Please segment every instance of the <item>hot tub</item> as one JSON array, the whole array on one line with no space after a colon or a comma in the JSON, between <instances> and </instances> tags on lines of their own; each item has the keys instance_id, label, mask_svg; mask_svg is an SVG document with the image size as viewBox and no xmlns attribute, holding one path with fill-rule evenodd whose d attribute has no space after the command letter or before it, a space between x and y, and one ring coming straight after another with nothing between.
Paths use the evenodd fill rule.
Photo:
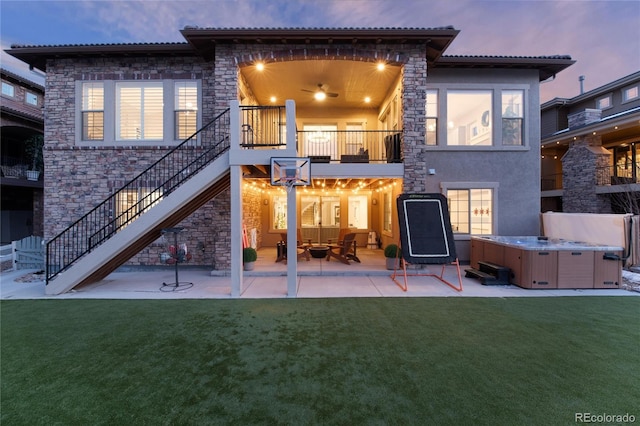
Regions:
<instances>
[{"instance_id":1,"label":"hot tub","mask_svg":"<svg viewBox=\"0 0 640 426\"><path fill-rule=\"evenodd\" d=\"M622 262L620 258L623 252L623 247L600 245L583 242L532 236L484 236L471 238L471 267L479 268L478 262L483 261L511 268L510 282L521 287L537 289L619 288L621 281Z\"/></svg>"}]
</instances>

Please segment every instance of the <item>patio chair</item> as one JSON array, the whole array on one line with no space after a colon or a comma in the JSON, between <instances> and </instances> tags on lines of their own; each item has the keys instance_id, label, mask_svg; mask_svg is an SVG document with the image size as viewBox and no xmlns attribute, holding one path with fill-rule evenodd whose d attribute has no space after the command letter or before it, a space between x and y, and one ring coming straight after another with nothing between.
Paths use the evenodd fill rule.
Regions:
<instances>
[{"instance_id":1,"label":"patio chair","mask_svg":"<svg viewBox=\"0 0 640 426\"><path fill-rule=\"evenodd\" d=\"M346 235L352 231L348 228L341 228L339 231L338 237L336 239L332 238L327 239L329 245L333 244L338 245L342 244Z\"/></svg>"},{"instance_id":2,"label":"patio chair","mask_svg":"<svg viewBox=\"0 0 640 426\"><path fill-rule=\"evenodd\" d=\"M343 263L350 265L349 259L360 263L358 256L357 258L356 247L357 245L355 240L356 234L354 233L350 233L346 234L341 244L333 245L329 245L329 250L327 253L327 261L329 261L331 257L333 257Z\"/></svg>"},{"instance_id":3,"label":"patio chair","mask_svg":"<svg viewBox=\"0 0 640 426\"><path fill-rule=\"evenodd\" d=\"M309 248L311 245L311 240L309 239L307 245L303 242L300 228L297 231L297 248L298 250L297 259L305 258L308 261L310 261L310 253ZM276 262L286 260L287 253L287 249L286 245L287 241L287 233L283 232L281 235L281 241L277 245L277 257Z\"/></svg>"}]
</instances>

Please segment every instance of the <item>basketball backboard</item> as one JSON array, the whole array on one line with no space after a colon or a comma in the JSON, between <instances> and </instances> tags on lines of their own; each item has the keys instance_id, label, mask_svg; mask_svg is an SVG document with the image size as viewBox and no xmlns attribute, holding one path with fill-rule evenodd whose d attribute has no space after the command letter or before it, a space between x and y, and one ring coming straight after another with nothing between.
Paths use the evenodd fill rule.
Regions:
<instances>
[{"instance_id":1,"label":"basketball backboard","mask_svg":"<svg viewBox=\"0 0 640 426\"><path fill-rule=\"evenodd\" d=\"M311 184L310 167L310 158L286 157L271 157L271 185L278 186L307 186Z\"/></svg>"}]
</instances>

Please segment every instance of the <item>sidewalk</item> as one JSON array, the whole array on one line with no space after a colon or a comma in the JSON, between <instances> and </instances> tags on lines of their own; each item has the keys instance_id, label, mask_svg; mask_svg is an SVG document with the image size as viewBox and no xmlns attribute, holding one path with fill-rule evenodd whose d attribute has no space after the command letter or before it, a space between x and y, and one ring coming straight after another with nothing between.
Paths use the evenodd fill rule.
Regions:
<instances>
[{"instance_id":1,"label":"sidewalk","mask_svg":"<svg viewBox=\"0 0 640 426\"><path fill-rule=\"evenodd\" d=\"M179 283L194 283L191 287L184 286L174 287L175 273L173 268L148 271L113 272L103 280L57 296L46 296L44 281L20 282L15 280L35 271L24 270L3 272L0 276L0 299L6 300L25 299L231 299L230 276L211 276L209 271L202 269L184 269L179 272ZM388 271L374 271L367 275L363 270L361 275L302 275L298 277L298 298L380 297L551 297L574 296L640 296L640 293L617 289L543 290L529 290L514 286L486 286L471 278L462 278L464 291L458 292L432 277L409 277L407 292L402 291L391 279ZM241 299L268 298L287 298L286 275L259 276L245 276ZM444 276L451 281L458 281L451 266Z\"/></svg>"}]
</instances>

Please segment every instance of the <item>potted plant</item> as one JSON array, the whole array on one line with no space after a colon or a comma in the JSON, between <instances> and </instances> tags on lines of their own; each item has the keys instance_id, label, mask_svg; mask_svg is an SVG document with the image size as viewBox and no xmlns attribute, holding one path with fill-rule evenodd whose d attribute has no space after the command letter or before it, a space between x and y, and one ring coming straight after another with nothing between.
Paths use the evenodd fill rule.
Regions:
<instances>
[{"instance_id":1,"label":"potted plant","mask_svg":"<svg viewBox=\"0 0 640 426\"><path fill-rule=\"evenodd\" d=\"M385 247L384 252L386 259L386 268L389 270L393 270L397 269L400 265L399 261L401 256L400 253L400 249L398 245L394 244L390 244Z\"/></svg>"},{"instance_id":2,"label":"potted plant","mask_svg":"<svg viewBox=\"0 0 640 426\"><path fill-rule=\"evenodd\" d=\"M244 269L245 271L249 271L253 270L255 265L255 261L257 260L257 252L254 248L250 247L247 247L243 249L243 261Z\"/></svg>"},{"instance_id":3,"label":"potted plant","mask_svg":"<svg viewBox=\"0 0 640 426\"><path fill-rule=\"evenodd\" d=\"M43 171L43 153L44 139L42 135L34 135L25 142L25 152L30 157L31 163L31 168L26 172L28 180L37 181L41 172Z\"/></svg>"}]
</instances>

